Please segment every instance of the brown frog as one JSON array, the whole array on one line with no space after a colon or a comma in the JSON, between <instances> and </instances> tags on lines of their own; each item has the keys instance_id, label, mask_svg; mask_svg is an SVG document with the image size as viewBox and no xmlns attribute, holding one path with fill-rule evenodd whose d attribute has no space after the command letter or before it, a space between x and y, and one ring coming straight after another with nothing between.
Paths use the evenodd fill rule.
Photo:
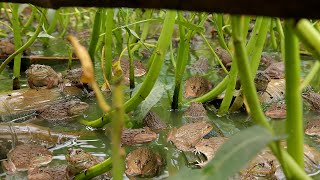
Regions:
<instances>
[{"instance_id":1,"label":"brown frog","mask_svg":"<svg viewBox=\"0 0 320 180\"><path fill-rule=\"evenodd\" d=\"M306 92L302 94L302 97L311 105L311 109L315 111L320 112L320 94L315 92L309 91L310 92Z\"/></svg>"},{"instance_id":2,"label":"brown frog","mask_svg":"<svg viewBox=\"0 0 320 180\"><path fill-rule=\"evenodd\" d=\"M200 59L195 62L195 63L188 67L188 70L189 68L192 72L199 73L203 73L201 74L207 73L209 65L208 59L206 58L200 58Z\"/></svg>"},{"instance_id":3,"label":"brown frog","mask_svg":"<svg viewBox=\"0 0 320 180\"><path fill-rule=\"evenodd\" d=\"M45 106L45 107L38 110L37 111L37 116L43 118L43 119L52 121L63 120L75 117L81 115L89 106L88 104L79 100L67 100L69 101L61 102L56 104Z\"/></svg>"},{"instance_id":4,"label":"brown frog","mask_svg":"<svg viewBox=\"0 0 320 180\"><path fill-rule=\"evenodd\" d=\"M257 92L265 92L271 79L267 74L262 71L257 71L254 81L256 88Z\"/></svg>"},{"instance_id":5,"label":"brown frog","mask_svg":"<svg viewBox=\"0 0 320 180\"><path fill-rule=\"evenodd\" d=\"M149 149L142 147L144 148L139 148L129 153L126 158L126 168L125 172L128 177L135 176L148 177L152 177L156 176L158 172L159 172L162 165L164 164L161 157L158 153L155 153Z\"/></svg>"},{"instance_id":6,"label":"brown frog","mask_svg":"<svg viewBox=\"0 0 320 180\"><path fill-rule=\"evenodd\" d=\"M51 162L52 158L52 154L49 150L42 146L38 145L25 144L23 145L19 145L14 148L14 149L10 150L8 154L7 155L7 160L2 162L2 166L5 171L9 174L13 174L17 171L26 171L30 168L45 165Z\"/></svg>"},{"instance_id":7,"label":"brown frog","mask_svg":"<svg viewBox=\"0 0 320 180\"><path fill-rule=\"evenodd\" d=\"M192 102L186 111L183 115L183 117L197 121L202 120L206 117L207 117L207 113L206 110L201 102Z\"/></svg>"},{"instance_id":8,"label":"brown frog","mask_svg":"<svg viewBox=\"0 0 320 180\"><path fill-rule=\"evenodd\" d=\"M37 64L32 64L26 71L26 73L28 81L29 86L33 89L46 86L46 88L50 89L54 87L60 85L58 84L62 83L62 77L61 73L56 73L50 66Z\"/></svg>"},{"instance_id":9,"label":"brown frog","mask_svg":"<svg viewBox=\"0 0 320 180\"><path fill-rule=\"evenodd\" d=\"M133 129L123 129L122 132L121 139L121 143L124 145L128 145L141 144L147 142L153 141L153 140L157 139L158 135L147 127L143 127L145 128Z\"/></svg>"},{"instance_id":10,"label":"brown frog","mask_svg":"<svg viewBox=\"0 0 320 180\"><path fill-rule=\"evenodd\" d=\"M68 177L71 178L75 175L81 172L85 171L92 166L93 166L101 162L102 162L103 159L101 159L87 152L86 152L82 149L74 149L70 148L69 150L68 148L68 153L66 155L67 167ZM110 179L110 172L108 172L100 176L101 179Z\"/></svg>"},{"instance_id":11,"label":"brown frog","mask_svg":"<svg viewBox=\"0 0 320 180\"><path fill-rule=\"evenodd\" d=\"M83 83L81 81L81 77L83 72L81 68L74 68L76 69L68 70L67 72L64 76L64 78L70 81L72 85L79 87L82 87L83 85Z\"/></svg>"},{"instance_id":12,"label":"brown frog","mask_svg":"<svg viewBox=\"0 0 320 180\"><path fill-rule=\"evenodd\" d=\"M273 103L270 107L269 106L265 112L265 115L268 117L275 119L285 119L286 117L286 104L284 103Z\"/></svg>"},{"instance_id":13,"label":"brown frog","mask_svg":"<svg viewBox=\"0 0 320 180\"><path fill-rule=\"evenodd\" d=\"M220 47L217 47L215 50L216 53L219 58L222 62L222 63L227 69L231 69L230 68L232 64L232 58L228 52L228 51Z\"/></svg>"},{"instance_id":14,"label":"brown frog","mask_svg":"<svg viewBox=\"0 0 320 180\"><path fill-rule=\"evenodd\" d=\"M198 97L208 92L212 89L213 86L211 82L210 82L206 79L202 77L198 76L194 76L186 80L184 87L185 87L185 91L184 96L187 98Z\"/></svg>"},{"instance_id":15,"label":"brown frog","mask_svg":"<svg viewBox=\"0 0 320 180\"><path fill-rule=\"evenodd\" d=\"M166 129L167 127L167 126L160 118L156 113L150 111L150 113L149 111L143 120L143 125L148 127L152 130L157 130Z\"/></svg>"},{"instance_id":16,"label":"brown frog","mask_svg":"<svg viewBox=\"0 0 320 180\"><path fill-rule=\"evenodd\" d=\"M272 64L277 62L278 61L274 60L272 56L266 54L262 54L261 57L259 65L259 69L262 68L260 69L265 69L271 65Z\"/></svg>"},{"instance_id":17,"label":"brown frog","mask_svg":"<svg viewBox=\"0 0 320 180\"><path fill-rule=\"evenodd\" d=\"M284 73L285 69L284 62L275 62L277 63L272 63L264 72L272 79L283 79L285 76L285 71Z\"/></svg>"},{"instance_id":18,"label":"brown frog","mask_svg":"<svg viewBox=\"0 0 320 180\"><path fill-rule=\"evenodd\" d=\"M6 57L9 56L14 53L15 49L14 45L9 41L11 40L0 40L0 56Z\"/></svg>"},{"instance_id":19,"label":"brown frog","mask_svg":"<svg viewBox=\"0 0 320 180\"><path fill-rule=\"evenodd\" d=\"M199 121L201 122L189 123L191 124L186 124L177 129L178 128L173 128L169 133L167 139L168 143L170 140L179 150L184 151L192 151L195 149L195 145L207 134L213 129L212 125L207 122L203 121Z\"/></svg>"},{"instance_id":20,"label":"brown frog","mask_svg":"<svg viewBox=\"0 0 320 180\"><path fill-rule=\"evenodd\" d=\"M134 67L134 73L135 77L139 77L144 76L147 72L147 70L141 61L137 60L135 60L133 61ZM120 62L120 64L125 81L127 83L129 82L129 78L130 68L129 61L126 59L121 59ZM114 60L113 59L113 64L114 64L118 61Z\"/></svg>"},{"instance_id":21,"label":"brown frog","mask_svg":"<svg viewBox=\"0 0 320 180\"><path fill-rule=\"evenodd\" d=\"M314 120L307 123L305 130L305 134L312 136L320 136L320 119L316 119L318 120Z\"/></svg>"},{"instance_id":22,"label":"brown frog","mask_svg":"<svg viewBox=\"0 0 320 180\"><path fill-rule=\"evenodd\" d=\"M266 150L265 150L260 153L252 160L251 160L246 168L240 172L241 176L241 179L256 179L260 177L263 177L269 179L278 179L275 177L275 173L277 169L276 165L277 161L275 157L270 151Z\"/></svg>"},{"instance_id":23,"label":"brown frog","mask_svg":"<svg viewBox=\"0 0 320 180\"><path fill-rule=\"evenodd\" d=\"M40 167L33 168L28 170L28 180L67 180L71 179L68 176L67 167L66 165L62 165L62 166L49 167L45 167L39 168Z\"/></svg>"},{"instance_id":24,"label":"brown frog","mask_svg":"<svg viewBox=\"0 0 320 180\"><path fill-rule=\"evenodd\" d=\"M199 162L197 165L201 167L205 166L214 156L218 149L227 139L228 138L222 137L212 137L208 139L201 139L201 141L195 145L195 150L193 150L197 153L201 153L206 157L207 161L203 162Z\"/></svg>"}]
</instances>

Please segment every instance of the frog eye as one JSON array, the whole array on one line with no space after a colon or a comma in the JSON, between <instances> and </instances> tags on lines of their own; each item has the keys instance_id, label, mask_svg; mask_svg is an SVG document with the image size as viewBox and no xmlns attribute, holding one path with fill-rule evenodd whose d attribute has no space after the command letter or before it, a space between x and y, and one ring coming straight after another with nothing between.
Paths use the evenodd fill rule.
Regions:
<instances>
[{"instance_id":1,"label":"frog eye","mask_svg":"<svg viewBox=\"0 0 320 180\"><path fill-rule=\"evenodd\" d=\"M83 152L83 150L82 149L78 149L77 151L76 149L76 154L79 154Z\"/></svg>"}]
</instances>

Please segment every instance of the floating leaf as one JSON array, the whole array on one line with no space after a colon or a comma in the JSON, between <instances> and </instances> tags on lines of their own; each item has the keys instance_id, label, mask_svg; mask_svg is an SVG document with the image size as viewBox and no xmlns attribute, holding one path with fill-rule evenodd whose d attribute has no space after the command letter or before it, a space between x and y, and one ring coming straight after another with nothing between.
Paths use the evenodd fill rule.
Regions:
<instances>
[{"instance_id":1,"label":"floating leaf","mask_svg":"<svg viewBox=\"0 0 320 180\"><path fill-rule=\"evenodd\" d=\"M207 177L207 179L227 179L243 168L244 165L253 158L255 157L255 155L268 145L273 139L272 134L266 129L260 126L254 126L242 131L231 137L226 143L225 143L220 147L212 160L203 168L203 172Z\"/></svg>"}]
</instances>

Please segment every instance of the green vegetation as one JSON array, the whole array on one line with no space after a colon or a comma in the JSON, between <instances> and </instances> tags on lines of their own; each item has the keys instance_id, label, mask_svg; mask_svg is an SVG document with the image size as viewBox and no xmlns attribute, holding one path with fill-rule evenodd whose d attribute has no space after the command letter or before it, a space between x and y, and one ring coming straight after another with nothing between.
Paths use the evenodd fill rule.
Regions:
<instances>
[{"instance_id":1,"label":"green vegetation","mask_svg":"<svg viewBox=\"0 0 320 180\"><path fill-rule=\"evenodd\" d=\"M0 66L0 75L5 71L10 61L14 60L13 73L13 89L20 89L20 72L23 65L21 58L24 51L31 47L34 42L40 39L44 46L50 46L50 38L66 38L71 27L74 32L91 28L89 39L81 42L87 46L88 52L74 44L75 39L71 40L81 63L85 75L84 82L91 84L103 113L100 118L81 120L82 124L95 128L105 128L111 131L111 157L101 163L90 168L85 172L78 174L74 179L89 179L111 170L114 180L122 179L125 169L125 150L121 145L121 132L124 127L136 126L140 123L127 118L127 113L141 109L139 113L144 115L164 96L171 102L163 109L181 110L185 105L189 105L193 102L207 103L213 100L220 95L224 93L223 99L215 114L225 116L240 109L243 103L247 112L254 122L252 126L238 133L221 146L212 160L202 169L192 170L184 168L178 173L168 179L195 179L226 179L238 172L254 157L263 149L269 148L279 161L287 179L311 179L304 170L304 140L302 91L319 75L320 63L320 34L316 27L319 22L312 24L310 20L304 19L297 21L287 18L283 22L278 18L241 16L220 14L212 14L197 12L185 12L173 10L112 9L78 8L62 8L53 12L30 5L31 14L19 14L21 5L2 3L1 16L6 15L0 22L11 29L7 32L0 30L0 35L8 36L13 34L14 52L3 60ZM286 84L285 98L287 107L286 136L279 136L264 114L254 82L263 52L270 49L279 53L285 63L285 72ZM192 47L199 38L210 55L209 66L219 66L219 72L211 69L204 77L215 83L213 88L199 97L188 99L183 97L185 79L190 76L188 69L198 52L193 52ZM302 82L301 75L300 47L301 42L314 58L318 59ZM138 57L145 60L148 71L145 77L139 79L135 78L134 63ZM129 60L129 88L124 87L125 73L118 63L123 60L126 55ZM223 60L214 49L218 47L222 47L232 59L230 70L223 64ZM112 93L111 106L99 90L104 83ZM241 82L239 95L235 97L238 78ZM207 31L216 32L211 40ZM281 144L282 140L287 143L287 151ZM143 57L142 51L150 54ZM254 26L249 33L250 25ZM130 95L125 95L128 89ZM175 47L175 40L179 41ZM30 37L23 36L27 33ZM218 77L219 73L224 75Z\"/></svg>"}]
</instances>

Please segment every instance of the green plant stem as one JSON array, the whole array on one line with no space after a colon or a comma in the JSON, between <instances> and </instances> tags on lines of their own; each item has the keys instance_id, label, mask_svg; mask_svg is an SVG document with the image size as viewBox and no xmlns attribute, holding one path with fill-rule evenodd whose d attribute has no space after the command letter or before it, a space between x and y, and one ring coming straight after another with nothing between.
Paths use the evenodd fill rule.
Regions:
<instances>
[{"instance_id":1,"label":"green plant stem","mask_svg":"<svg viewBox=\"0 0 320 180\"><path fill-rule=\"evenodd\" d=\"M113 41L112 36L112 28L114 25L113 16L114 18L114 11L112 8L108 8L110 9L107 9L106 21L105 30L105 68L105 75L108 81L112 80L111 79L112 71L112 45Z\"/></svg>"},{"instance_id":2,"label":"green plant stem","mask_svg":"<svg viewBox=\"0 0 320 180\"><path fill-rule=\"evenodd\" d=\"M14 37L15 51L16 51L20 48L22 44L20 28L19 16L18 12L19 4L13 4L12 7L12 21ZM14 57L13 77L13 90L20 89L20 77L21 59L21 52Z\"/></svg>"},{"instance_id":3,"label":"green plant stem","mask_svg":"<svg viewBox=\"0 0 320 180\"><path fill-rule=\"evenodd\" d=\"M57 23L58 18L60 15L60 10L58 10L60 9L56 10L53 18L47 30L47 33L50 34L55 30Z\"/></svg>"},{"instance_id":4,"label":"green plant stem","mask_svg":"<svg viewBox=\"0 0 320 180\"><path fill-rule=\"evenodd\" d=\"M252 30L251 36L246 46L246 51L248 55L252 55L250 54L255 51L252 50L255 48L256 42L260 33L259 33L260 31L258 30L260 30L263 18L264 17L257 17L254 27L253 32Z\"/></svg>"},{"instance_id":5,"label":"green plant stem","mask_svg":"<svg viewBox=\"0 0 320 180\"><path fill-rule=\"evenodd\" d=\"M300 90L301 91L305 88L307 87L314 77L316 77L316 76L320 69L320 62L318 61L316 61L313 66L311 70L310 70L308 74L304 79L301 85Z\"/></svg>"},{"instance_id":6,"label":"green plant stem","mask_svg":"<svg viewBox=\"0 0 320 180\"><path fill-rule=\"evenodd\" d=\"M227 49L228 48L226 42L225 42L222 28L223 22L223 15L221 14L215 14L214 17L215 17L213 22L214 22L218 35L218 39L221 47L225 49Z\"/></svg>"},{"instance_id":7,"label":"green plant stem","mask_svg":"<svg viewBox=\"0 0 320 180\"><path fill-rule=\"evenodd\" d=\"M201 102L203 103L213 99L219 95L226 89L227 85L228 84L230 79L228 74L228 76L227 76L213 89L207 93L186 103L186 104L190 104L192 102Z\"/></svg>"},{"instance_id":8,"label":"green plant stem","mask_svg":"<svg viewBox=\"0 0 320 180\"><path fill-rule=\"evenodd\" d=\"M109 158L100 163L87 169L87 170L78 174L74 177L74 180L87 180L92 179L92 178L104 173L110 170L112 166L112 160L113 159Z\"/></svg>"},{"instance_id":9,"label":"green plant stem","mask_svg":"<svg viewBox=\"0 0 320 180\"><path fill-rule=\"evenodd\" d=\"M182 94L181 91L181 83L185 69L186 66L189 58L189 51L191 35L190 30L188 34L185 33L186 31L185 27L181 26L183 25L179 25L180 39L178 51L176 68L175 75L175 85L174 94L172 99L173 99L171 107L173 109L178 109L179 99L181 99ZM180 21L184 21L183 16L181 11L179 11L178 14L178 18Z\"/></svg>"},{"instance_id":10,"label":"green plant stem","mask_svg":"<svg viewBox=\"0 0 320 180\"><path fill-rule=\"evenodd\" d=\"M97 45L99 38L100 31L101 27L102 18L101 18L103 10L104 9L100 8L95 12L94 22L91 35L90 44L88 50L88 52L92 61L95 62L95 54Z\"/></svg>"},{"instance_id":11,"label":"green plant stem","mask_svg":"<svg viewBox=\"0 0 320 180\"><path fill-rule=\"evenodd\" d=\"M130 85L130 89L134 89L135 88L134 73L134 68L133 57L132 55L133 53L131 49L130 42L131 42L130 39L130 35L128 31L127 49L128 50L129 62L129 73Z\"/></svg>"},{"instance_id":12,"label":"green plant stem","mask_svg":"<svg viewBox=\"0 0 320 180\"><path fill-rule=\"evenodd\" d=\"M124 160L125 153L124 149L121 148L121 135L124 124L124 118L125 110L123 104L124 99L123 90L123 86L121 82L122 80L118 82L115 85L112 95L112 106L114 110L112 113L112 131L111 129L112 145L111 149L112 151L112 160L113 158L112 165L113 165L112 172L113 179L117 180L121 180L122 179L125 167Z\"/></svg>"},{"instance_id":13,"label":"green plant stem","mask_svg":"<svg viewBox=\"0 0 320 180\"><path fill-rule=\"evenodd\" d=\"M275 35L274 30L274 25L275 21L276 20L272 19L270 27L270 36L272 47L274 50L277 50L277 44Z\"/></svg>"},{"instance_id":14,"label":"green plant stem","mask_svg":"<svg viewBox=\"0 0 320 180\"><path fill-rule=\"evenodd\" d=\"M288 138L287 140L288 152L303 169L304 165L304 161L303 140L304 135L303 128L303 117L302 100L300 88L300 67L299 44L298 39L294 33L293 28L295 24L294 20L285 20L285 62L286 84L286 90L285 94L286 96L287 114L286 127Z\"/></svg>"},{"instance_id":15,"label":"green plant stem","mask_svg":"<svg viewBox=\"0 0 320 180\"><path fill-rule=\"evenodd\" d=\"M318 30L306 19L302 19L296 23L295 26L295 32L299 38L303 43L307 49L309 51L316 57L319 62L320 60L320 35Z\"/></svg>"},{"instance_id":16,"label":"green plant stem","mask_svg":"<svg viewBox=\"0 0 320 180\"><path fill-rule=\"evenodd\" d=\"M32 9L31 14L28 19L24 26L23 27L22 31L20 32L22 32L26 31L27 27L28 29L31 24L32 23L37 11L37 8L36 7L32 5Z\"/></svg>"},{"instance_id":17,"label":"green plant stem","mask_svg":"<svg viewBox=\"0 0 320 180\"><path fill-rule=\"evenodd\" d=\"M27 42L27 43L22 46L12 54L1 64L0 69L0 74L1 74L3 70L4 70L6 66L14 57L20 53L21 53L29 47L36 39L38 35L41 31L42 29L42 25L45 19L45 15L44 15L46 11L47 10L43 10L41 16L38 27L37 28L33 35Z\"/></svg>"},{"instance_id":18,"label":"green plant stem","mask_svg":"<svg viewBox=\"0 0 320 180\"><path fill-rule=\"evenodd\" d=\"M231 20L232 20L232 31L233 41L235 49L235 55L238 61L237 61L239 68L241 64L241 71L239 71L240 79L242 83L244 95L245 95L248 102L248 105L251 110L251 115L253 119L256 123L261 125L269 130L273 135L273 131L269 124L268 124L261 108L251 74L250 65L249 67L248 59L244 45L244 43L238 30L241 26L237 23L241 23L238 16L233 16ZM286 151L282 150L279 146L280 145L272 142L269 146L280 162L284 171L286 175L287 179L312 179L308 176L307 176L303 169L299 167L299 166Z\"/></svg>"},{"instance_id":19,"label":"green plant stem","mask_svg":"<svg viewBox=\"0 0 320 180\"><path fill-rule=\"evenodd\" d=\"M147 37L149 31L150 23L148 22L146 22L143 27L142 32L140 37L140 41L143 42L144 42ZM144 19L150 19L152 16L152 11L153 10L149 9L144 13ZM135 45L132 49L132 52L134 52L140 48L141 46L141 44L139 44Z\"/></svg>"},{"instance_id":20,"label":"green plant stem","mask_svg":"<svg viewBox=\"0 0 320 180\"><path fill-rule=\"evenodd\" d=\"M154 49L152 57L153 57L152 64L148 72L144 81L138 91L124 104L125 112L130 112L135 108L148 96L154 85L158 77L168 48L171 41L173 31L175 22L176 11L168 10L164 22L162 31L159 38L158 43L155 49ZM80 121L84 124L94 127L101 127L110 121L110 113L107 113L102 117L90 122L84 121Z\"/></svg>"},{"instance_id":21,"label":"green plant stem","mask_svg":"<svg viewBox=\"0 0 320 180\"><path fill-rule=\"evenodd\" d=\"M203 34L204 33L199 33L202 38L206 44L209 48L211 52L214 56L216 60L217 60L219 65L222 67L223 71L227 74L229 74L228 70L227 70L220 59L217 55L212 47L208 41Z\"/></svg>"},{"instance_id":22,"label":"green plant stem","mask_svg":"<svg viewBox=\"0 0 320 180\"><path fill-rule=\"evenodd\" d=\"M282 59L285 59L285 53L284 55L285 50L284 43L284 33L282 27L281 22L279 18L276 18L276 28L279 34L280 40L280 45L281 49Z\"/></svg>"}]
</instances>

